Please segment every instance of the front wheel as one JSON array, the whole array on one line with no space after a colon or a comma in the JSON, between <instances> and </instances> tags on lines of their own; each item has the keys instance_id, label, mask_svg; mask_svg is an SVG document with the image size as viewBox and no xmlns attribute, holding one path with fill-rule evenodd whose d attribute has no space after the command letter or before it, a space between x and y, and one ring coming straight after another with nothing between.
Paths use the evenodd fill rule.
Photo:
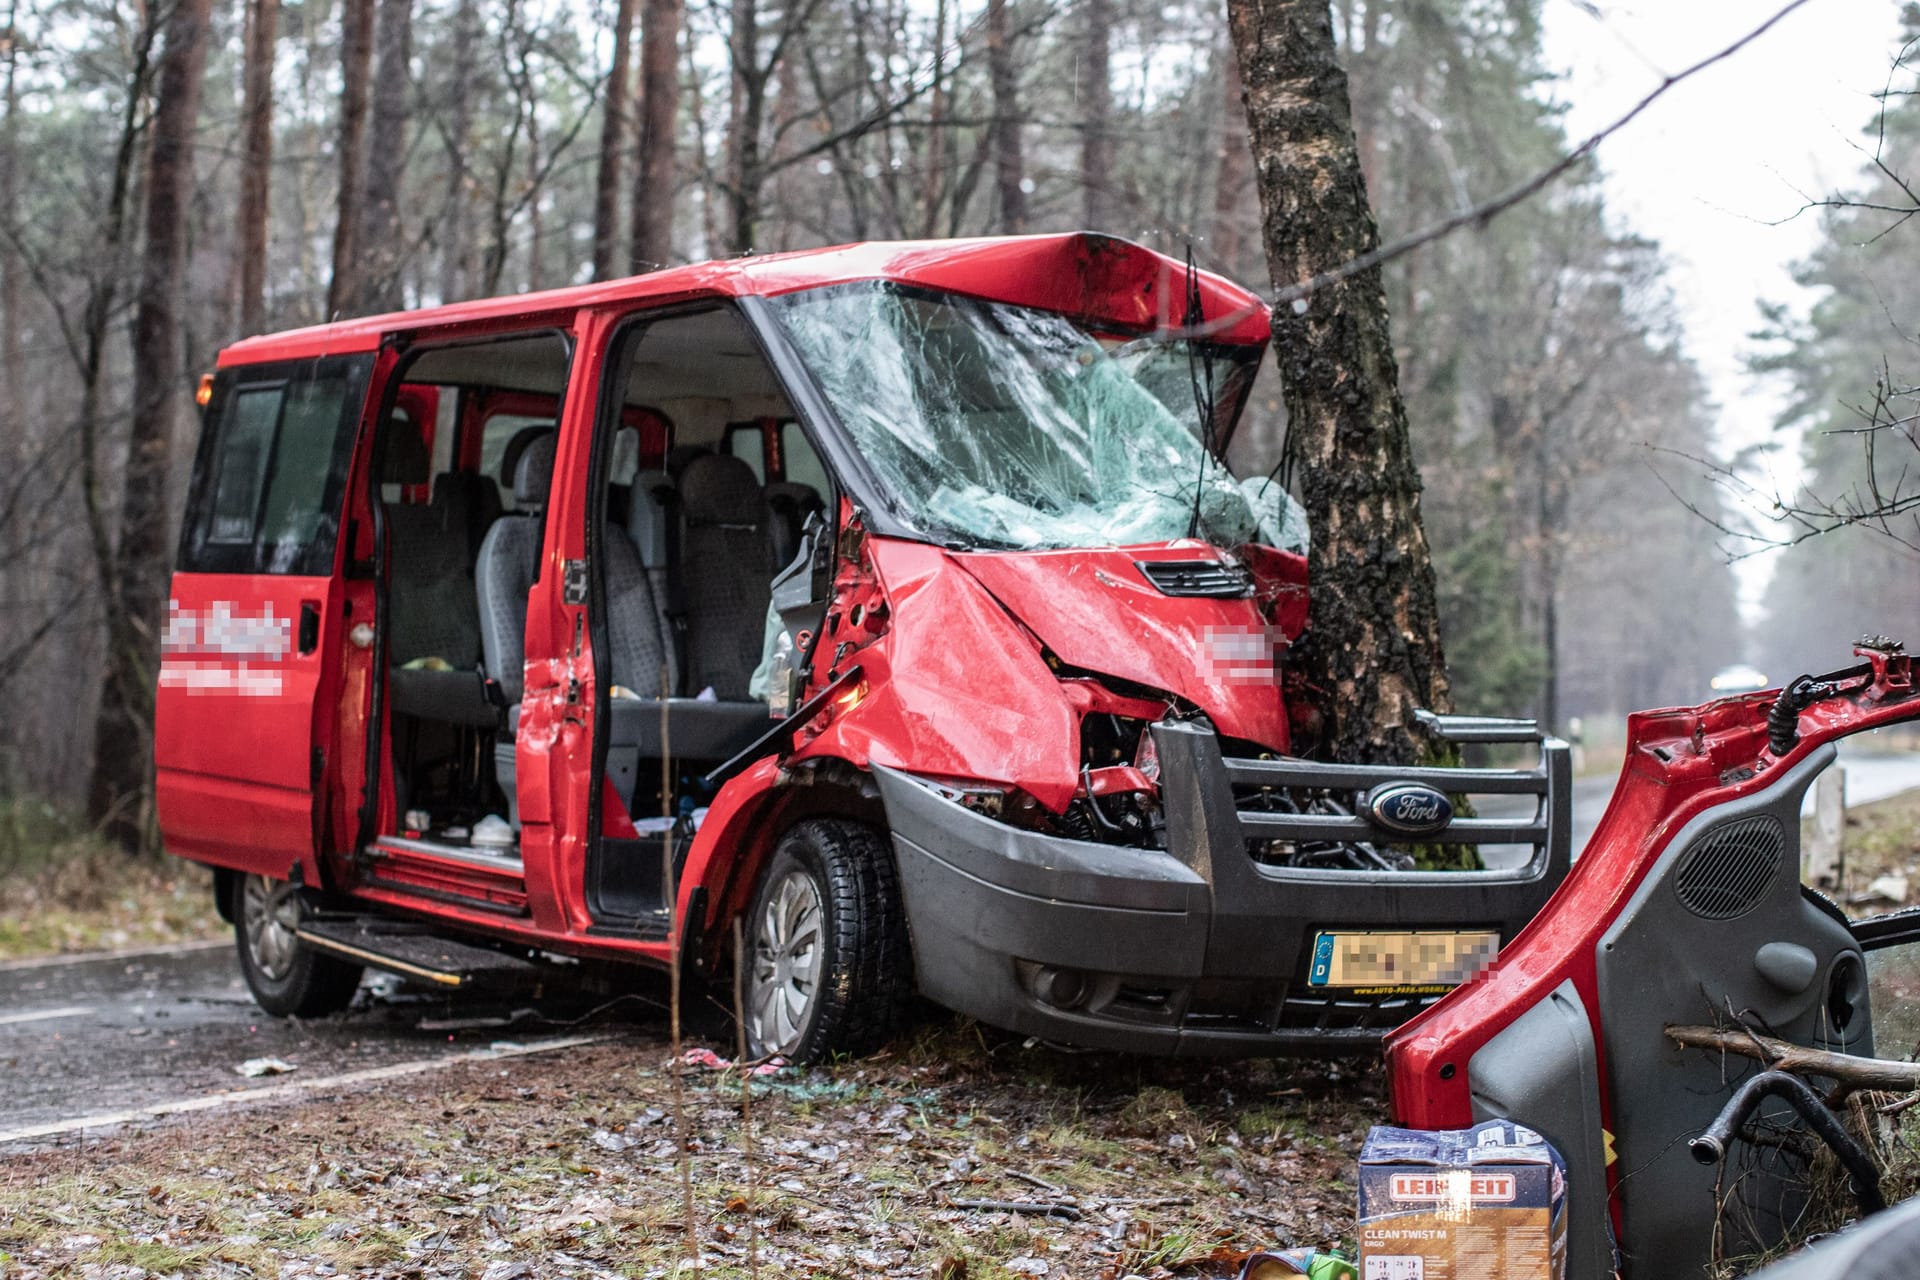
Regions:
<instances>
[{"instance_id":1,"label":"front wheel","mask_svg":"<svg viewBox=\"0 0 1920 1280\"><path fill-rule=\"evenodd\" d=\"M343 1010L352 1002L363 972L361 967L318 952L297 936L303 904L292 884L258 875L233 876L231 911L242 974L255 1000L264 1011L275 1016L317 1017Z\"/></svg>"},{"instance_id":2,"label":"front wheel","mask_svg":"<svg viewBox=\"0 0 1920 1280\"><path fill-rule=\"evenodd\" d=\"M781 839L761 879L747 921L748 947L743 997L746 1038L753 1057L779 1056L807 1064L837 1053L858 1053L879 1046L897 1026L913 991L911 950L891 852L881 836L865 824L836 819L812 819L796 824Z\"/></svg>"}]
</instances>

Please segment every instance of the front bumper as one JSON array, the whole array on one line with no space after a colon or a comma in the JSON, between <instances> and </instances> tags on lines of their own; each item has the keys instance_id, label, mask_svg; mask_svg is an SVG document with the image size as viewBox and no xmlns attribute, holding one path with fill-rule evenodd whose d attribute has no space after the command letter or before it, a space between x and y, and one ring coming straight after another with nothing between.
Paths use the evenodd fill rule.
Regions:
<instances>
[{"instance_id":1,"label":"front bumper","mask_svg":"<svg viewBox=\"0 0 1920 1280\"><path fill-rule=\"evenodd\" d=\"M1366 1048L1439 995L1359 993L1311 987L1307 981L1315 935L1326 930L1495 929L1509 943L1558 886L1570 866L1570 769L1566 745L1524 730L1541 748L1538 766L1529 770L1423 769L1223 758L1215 733L1188 723L1154 726L1167 828L1164 851L1071 840L1015 828L946 799L902 772L875 767L895 845L921 991L945 1006L1009 1030L1094 1049L1186 1055L1251 1055ZM1338 838L1389 843L1397 839L1360 816L1280 813L1238 805L1235 796L1293 787L1355 792L1397 780L1423 781L1453 793L1537 796L1536 812L1524 819L1459 818L1431 841L1530 845L1526 864L1506 871L1432 872L1315 870L1260 864L1249 854L1249 841ZM1460 741L1515 741L1519 723L1437 718L1440 731Z\"/></svg>"}]
</instances>

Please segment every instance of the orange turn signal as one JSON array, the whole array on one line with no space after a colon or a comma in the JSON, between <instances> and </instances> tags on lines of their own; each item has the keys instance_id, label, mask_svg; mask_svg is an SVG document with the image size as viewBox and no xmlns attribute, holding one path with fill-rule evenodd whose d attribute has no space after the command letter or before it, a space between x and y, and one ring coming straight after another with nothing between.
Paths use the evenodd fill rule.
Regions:
<instances>
[{"instance_id":1,"label":"orange turn signal","mask_svg":"<svg viewBox=\"0 0 1920 1280\"><path fill-rule=\"evenodd\" d=\"M211 373L206 373L201 376L196 389L195 398L196 404L203 408L209 404L212 398L215 376Z\"/></svg>"}]
</instances>

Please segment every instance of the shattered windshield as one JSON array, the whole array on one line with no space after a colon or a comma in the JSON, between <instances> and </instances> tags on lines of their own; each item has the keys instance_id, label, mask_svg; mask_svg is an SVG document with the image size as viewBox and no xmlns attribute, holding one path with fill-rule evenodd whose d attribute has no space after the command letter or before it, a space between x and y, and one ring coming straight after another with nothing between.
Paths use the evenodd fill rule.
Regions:
<instances>
[{"instance_id":1,"label":"shattered windshield","mask_svg":"<svg viewBox=\"0 0 1920 1280\"><path fill-rule=\"evenodd\" d=\"M1281 487L1256 477L1242 484L1205 448L1195 386L1206 362L1182 340L1143 338L1128 342L1092 332L1055 313L874 283L798 292L774 300L777 315L897 514L928 534L976 546L1032 548L1126 545L1200 536L1224 546L1255 540L1305 543ZM1210 353L1215 403L1230 415L1256 370L1258 350L1215 347Z\"/></svg>"}]
</instances>

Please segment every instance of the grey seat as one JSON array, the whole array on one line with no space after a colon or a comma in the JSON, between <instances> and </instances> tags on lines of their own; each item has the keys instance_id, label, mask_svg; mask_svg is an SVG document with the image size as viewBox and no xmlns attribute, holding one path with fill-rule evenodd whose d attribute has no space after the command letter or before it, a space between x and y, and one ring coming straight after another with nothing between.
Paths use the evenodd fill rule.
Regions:
<instances>
[{"instance_id":1,"label":"grey seat","mask_svg":"<svg viewBox=\"0 0 1920 1280\"><path fill-rule=\"evenodd\" d=\"M508 704L494 750L496 778L508 801L509 822L519 829L515 738L520 701L524 691L525 637L529 595L537 576L544 523L544 512L551 485L557 433L548 427L536 434L522 433L511 441L501 469L512 468L512 487L517 510L495 519L483 539L475 569L475 598L480 619L484 669L497 683L501 700Z\"/></svg>"},{"instance_id":2,"label":"grey seat","mask_svg":"<svg viewBox=\"0 0 1920 1280\"><path fill-rule=\"evenodd\" d=\"M673 635L658 600L664 588L666 511L657 495L660 487L670 488L664 473L642 472L631 486L626 529L608 522L605 539L605 581L608 615L609 669L612 682L645 699L670 696L678 667ZM650 483L655 476L662 485Z\"/></svg>"},{"instance_id":3,"label":"grey seat","mask_svg":"<svg viewBox=\"0 0 1920 1280\"><path fill-rule=\"evenodd\" d=\"M607 771L621 799L631 808L641 762L665 756L718 764L767 731L770 725L766 705L759 702L722 702L675 696L676 632L662 604L671 549L679 539L669 535L676 512L671 479L663 472L642 472L633 482L626 532L609 523L605 545L610 681L636 696L609 699Z\"/></svg>"},{"instance_id":4,"label":"grey seat","mask_svg":"<svg viewBox=\"0 0 1920 1280\"><path fill-rule=\"evenodd\" d=\"M557 435L549 428L521 449L516 462L513 489L517 512L503 515L492 524L481 544L474 580L485 671L498 683L507 705L518 704L523 693L528 595L536 580L544 522L543 515L551 483Z\"/></svg>"},{"instance_id":5,"label":"grey seat","mask_svg":"<svg viewBox=\"0 0 1920 1280\"><path fill-rule=\"evenodd\" d=\"M683 524L679 563L686 614L688 691L696 693L710 686L721 701L747 700L749 680L760 659L774 566L767 528L768 512L764 491L746 462L730 455L708 455L693 460L682 474L678 485Z\"/></svg>"},{"instance_id":6,"label":"grey seat","mask_svg":"<svg viewBox=\"0 0 1920 1280\"><path fill-rule=\"evenodd\" d=\"M384 509L389 560L387 643L390 705L399 714L471 727L492 727L499 711L487 696L480 668L481 644L474 602L470 488L435 483L432 500L426 505L391 504ZM418 431L398 427L388 443L384 479L391 484L424 484L430 464ZM437 658L451 670L407 669L408 662Z\"/></svg>"},{"instance_id":7,"label":"grey seat","mask_svg":"<svg viewBox=\"0 0 1920 1280\"><path fill-rule=\"evenodd\" d=\"M475 472L449 471L433 477L432 503L448 512L449 522L464 525L468 541L469 560L474 559L487 531L503 511L499 488L493 477Z\"/></svg>"},{"instance_id":8,"label":"grey seat","mask_svg":"<svg viewBox=\"0 0 1920 1280\"><path fill-rule=\"evenodd\" d=\"M650 586L659 630L670 671L676 673L672 684L677 685L680 660L678 631L673 620L677 605L670 594L677 586L670 567L678 551L680 511L678 494L671 476L664 470L645 470L636 474L629 489L626 530Z\"/></svg>"}]
</instances>

